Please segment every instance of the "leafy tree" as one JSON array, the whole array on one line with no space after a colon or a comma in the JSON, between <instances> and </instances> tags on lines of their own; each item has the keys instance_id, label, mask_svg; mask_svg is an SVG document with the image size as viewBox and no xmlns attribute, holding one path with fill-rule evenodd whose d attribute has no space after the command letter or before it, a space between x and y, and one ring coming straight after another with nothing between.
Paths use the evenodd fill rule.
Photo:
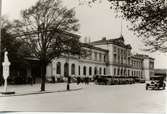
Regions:
<instances>
[{"instance_id":1,"label":"leafy tree","mask_svg":"<svg viewBox=\"0 0 167 114\"><path fill-rule=\"evenodd\" d=\"M167 52L167 4L165 4L165 0L132 0L130 1L125 1L121 3L112 2L115 7L116 10L122 12L122 13L124 17L125 18L133 24L133 26L132 30L136 32L139 37L144 37L145 43L148 48L145 50L153 52L158 50L162 52Z\"/></svg>"},{"instance_id":2,"label":"leafy tree","mask_svg":"<svg viewBox=\"0 0 167 114\"><path fill-rule=\"evenodd\" d=\"M10 31L12 28L12 24L5 18L1 18L1 50L2 48L1 55L1 80L2 78L2 64L4 55L4 51L7 50L9 52L8 55L9 59L12 64L11 64L10 68L12 71L15 70L19 70L19 69L24 67L26 63L25 59L24 59L25 57L30 55L30 51L29 50L25 44L25 43L20 40L15 38Z\"/></svg>"},{"instance_id":3,"label":"leafy tree","mask_svg":"<svg viewBox=\"0 0 167 114\"><path fill-rule=\"evenodd\" d=\"M121 12L123 18L131 22L133 26L131 29L132 30L140 37L144 38L145 44L147 47L146 51L150 51L152 52L156 51L167 52L167 0L108 0L111 4L111 8L115 9L116 12L120 15ZM90 4L96 2L101 0L88 0Z\"/></svg>"},{"instance_id":4,"label":"leafy tree","mask_svg":"<svg viewBox=\"0 0 167 114\"><path fill-rule=\"evenodd\" d=\"M15 29L13 29L13 32L15 32L16 36L19 37L24 40L32 51L33 55L34 56L40 60L41 66L42 79L41 84L41 91L45 91L45 85L46 75L45 77L46 71L46 67L47 65L53 58L58 57L63 53L74 54L78 54L79 52L79 42L78 35L74 35L68 32L68 31L72 31L73 32L78 31L79 28L78 19L75 18L75 13L74 9L67 9L66 7L62 6L62 2L59 0L39 0L36 4L31 7L27 9L23 10L21 14L22 18L21 20L16 20L15 23Z\"/></svg>"}]
</instances>

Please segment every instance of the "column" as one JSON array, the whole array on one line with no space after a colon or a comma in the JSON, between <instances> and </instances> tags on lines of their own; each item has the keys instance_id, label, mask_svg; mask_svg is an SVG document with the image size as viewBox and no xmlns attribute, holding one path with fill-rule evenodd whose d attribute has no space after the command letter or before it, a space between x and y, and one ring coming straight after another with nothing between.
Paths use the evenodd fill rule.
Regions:
<instances>
[{"instance_id":1,"label":"column","mask_svg":"<svg viewBox=\"0 0 167 114\"><path fill-rule=\"evenodd\" d=\"M61 76L65 77L64 76L64 66L65 62L61 62Z\"/></svg>"}]
</instances>

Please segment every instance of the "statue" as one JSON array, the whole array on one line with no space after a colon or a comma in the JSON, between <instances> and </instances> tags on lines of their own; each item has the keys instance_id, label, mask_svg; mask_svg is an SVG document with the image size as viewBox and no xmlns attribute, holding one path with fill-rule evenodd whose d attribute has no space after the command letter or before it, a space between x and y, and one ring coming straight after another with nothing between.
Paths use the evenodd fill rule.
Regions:
<instances>
[{"instance_id":1,"label":"statue","mask_svg":"<svg viewBox=\"0 0 167 114\"><path fill-rule=\"evenodd\" d=\"M4 84L4 90L3 94L9 94L14 92L7 92L7 79L9 76L9 71L10 63L8 57L8 53L9 52L5 51L4 56L4 62L2 63L3 67L3 77L5 81Z\"/></svg>"},{"instance_id":2,"label":"statue","mask_svg":"<svg viewBox=\"0 0 167 114\"><path fill-rule=\"evenodd\" d=\"M8 52L6 51L5 50L4 59L4 63L5 61L9 62L8 56Z\"/></svg>"}]
</instances>

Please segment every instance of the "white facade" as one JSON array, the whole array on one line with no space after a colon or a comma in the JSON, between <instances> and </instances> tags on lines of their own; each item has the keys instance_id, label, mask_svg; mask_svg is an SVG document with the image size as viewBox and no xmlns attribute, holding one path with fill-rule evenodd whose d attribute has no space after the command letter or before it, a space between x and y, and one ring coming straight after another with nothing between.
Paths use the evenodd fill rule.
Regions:
<instances>
[{"instance_id":1,"label":"white facade","mask_svg":"<svg viewBox=\"0 0 167 114\"><path fill-rule=\"evenodd\" d=\"M136 55L132 55L131 51L131 47L130 45L126 45L125 46L123 37L119 37L121 38L107 40L103 39L99 41L92 42L90 47L90 44L84 44L83 48L87 49L91 52L89 56L82 58L70 56L69 59L65 56L63 56L59 58L54 59L47 67L47 71L46 76L49 77L53 76L57 78L60 77L65 77L65 73L68 69L69 68L69 72L68 72L70 76L78 77L88 77L93 78L94 75L98 75L120 77L136 77L142 79L149 80L150 76L153 74L154 66L154 59L149 57L146 55L139 55L141 54ZM65 67L65 64L69 63L69 67Z\"/></svg>"}]
</instances>

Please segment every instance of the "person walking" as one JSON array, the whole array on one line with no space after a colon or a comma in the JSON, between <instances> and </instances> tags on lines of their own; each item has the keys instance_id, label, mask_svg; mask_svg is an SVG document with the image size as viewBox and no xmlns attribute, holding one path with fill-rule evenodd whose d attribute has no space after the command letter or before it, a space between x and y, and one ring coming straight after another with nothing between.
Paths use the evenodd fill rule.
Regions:
<instances>
[{"instance_id":1,"label":"person walking","mask_svg":"<svg viewBox=\"0 0 167 114\"><path fill-rule=\"evenodd\" d=\"M78 78L77 76L77 85L79 85L81 81L79 76Z\"/></svg>"}]
</instances>

